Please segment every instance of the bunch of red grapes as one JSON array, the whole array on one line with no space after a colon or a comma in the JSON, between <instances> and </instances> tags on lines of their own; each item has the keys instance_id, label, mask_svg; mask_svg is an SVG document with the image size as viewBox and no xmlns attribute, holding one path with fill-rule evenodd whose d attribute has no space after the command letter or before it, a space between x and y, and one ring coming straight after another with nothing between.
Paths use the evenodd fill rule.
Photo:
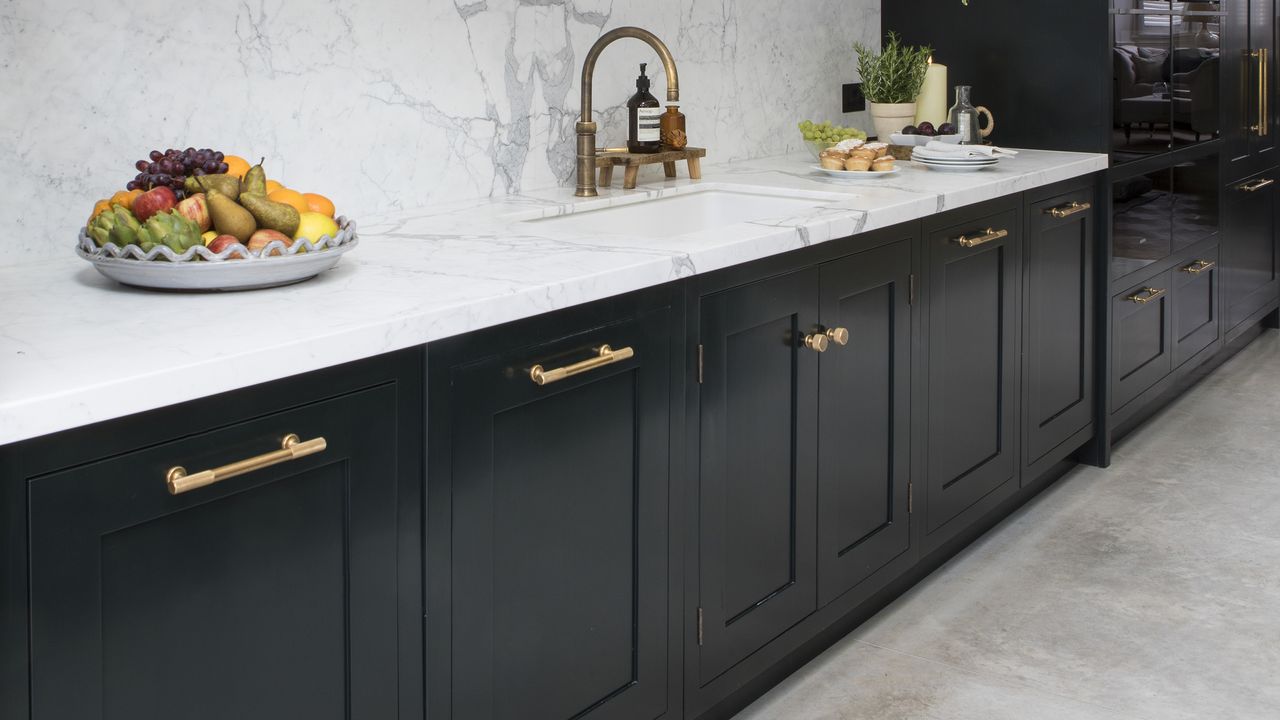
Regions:
<instances>
[{"instance_id":1,"label":"bunch of red grapes","mask_svg":"<svg viewBox=\"0 0 1280 720\"><path fill-rule=\"evenodd\" d=\"M183 187L186 176L222 173L228 171L228 165L224 161L224 153L207 148L198 150L191 147L184 150L170 149L163 152L154 150L149 153L149 159L138 160L134 167L139 171L135 178L127 183L126 190L148 190L154 187L169 186L180 200L184 195Z\"/></svg>"}]
</instances>

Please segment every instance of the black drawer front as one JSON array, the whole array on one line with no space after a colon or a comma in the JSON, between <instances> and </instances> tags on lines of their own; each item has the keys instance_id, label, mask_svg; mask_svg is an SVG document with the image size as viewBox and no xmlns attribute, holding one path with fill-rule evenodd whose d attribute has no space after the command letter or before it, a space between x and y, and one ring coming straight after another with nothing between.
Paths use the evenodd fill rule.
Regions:
<instances>
[{"instance_id":1,"label":"black drawer front","mask_svg":"<svg viewBox=\"0 0 1280 720\"><path fill-rule=\"evenodd\" d=\"M1114 297L1112 301L1113 328L1112 412L1116 411L1168 374L1172 368L1171 317L1171 272L1166 271L1151 278L1146 282L1132 287Z\"/></svg>"},{"instance_id":2,"label":"black drawer front","mask_svg":"<svg viewBox=\"0 0 1280 720\"><path fill-rule=\"evenodd\" d=\"M1173 367L1178 367L1217 340L1221 331L1218 308L1220 286L1218 246L1214 246L1182 262L1172 274L1173 296L1172 317Z\"/></svg>"},{"instance_id":3,"label":"black drawer front","mask_svg":"<svg viewBox=\"0 0 1280 720\"><path fill-rule=\"evenodd\" d=\"M81 718L86 720L187 718L348 717L394 717L397 711L397 497L396 388L385 385L29 480L31 634L33 719ZM165 486L169 469L180 464L193 474L278 449L288 432L306 441L324 437L325 450L174 495Z\"/></svg>"}]
</instances>

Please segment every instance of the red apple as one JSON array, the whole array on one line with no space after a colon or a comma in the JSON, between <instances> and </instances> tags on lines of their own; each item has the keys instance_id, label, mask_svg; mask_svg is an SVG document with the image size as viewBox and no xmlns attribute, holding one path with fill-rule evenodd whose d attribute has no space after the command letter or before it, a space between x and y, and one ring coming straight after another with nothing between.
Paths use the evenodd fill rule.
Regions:
<instances>
[{"instance_id":1,"label":"red apple","mask_svg":"<svg viewBox=\"0 0 1280 720\"><path fill-rule=\"evenodd\" d=\"M209 251L217 254L222 252L228 248L239 243L239 240L234 236L226 234L222 234L210 241L207 247ZM244 259L246 256L243 251L228 255L226 259Z\"/></svg>"},{"instance_id":2,"label":"red apple","mask_svg":"<svg viewBox=\"0 0 1280 720\"><path fill-rule=\"evenodd\" d=\"M158 213L167 211L174 208L177 202L174 192L168 186L160 186L147 191L134 199L132 209L139 222L144 222L152 216Z\"/></svg>"},{"instance_id":3,"label":"red apple","mask_svg":"<svg viewBox=\"0 0 1280 720\"><path fill-rule=\"evenodd\" d=\"M179 213L197 223L202 233L209 230L211 226L211 220L205 195L201 193L196 193L176 204Z\"/></svg>"},{"instance_id":4,"label":"red apple","mask_svg":"<svg viewBox=\"0 0 1280 720\"><path fill-rule=\"evenodd\" d=\"M286 249L293 244L294 240L288 236L278 231L267 229L260 229L253 233L249 239L247 246L252 253L259 254L270 243L277 240L281 241ZM282 251L275 250L270 254L275 255L281 255Z\"/></svg>"}]
</instances>

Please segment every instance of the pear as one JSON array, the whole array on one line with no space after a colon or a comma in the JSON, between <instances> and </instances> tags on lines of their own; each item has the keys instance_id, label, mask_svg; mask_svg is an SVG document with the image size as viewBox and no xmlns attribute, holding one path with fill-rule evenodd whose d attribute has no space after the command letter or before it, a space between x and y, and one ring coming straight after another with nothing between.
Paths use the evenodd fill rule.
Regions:
<instances>
[{"instance_id":1,"label":"pear","mask_svg":"<svg viewBox=\"0 0 1280 720\"><path fill-rule=\"evenodd\" d=\"M296 233L300 222L300 214L297 209L290 205L270 200L263 195L249 192L240 194L240 203L253 215L259 227L277 231L291 237Z\"/></svg>"},{"instance_id":2,"label":"pear","mask_svg":"<svg viewBox=\"0 0 1280 720\"><path fill-rule=\"evenodd\" d=\"M262 158L257 165L253 166L245 175L240 186L240 194L255 194L265 196L267 192L265 169L261 166L265 158Z\"/></svg>"},{"instance_id":3,"label":"pear","mask_svg":"<svg viewBox=\"0 0 1280 720\"><path fill-rule=\"evenodd\" d=\"M240 180L234 176L227 174L207 174L200 176L189 176L184 182L184 189L188 195L203 192L208 189L216 189L234 202L240 194Z\"/></svg>"},{"instance_id":4,"label":"pear","mask_svg":"<svg viewBox=\"0 0 1280 720\"><path fill-rule=\"evenodd\" d=\"M235 236L240 243L245 243L258 227L252 214L225 194L215 188L206 188L206 200L213 226L219 234L225 234Z\"/></svg>"}]
</instances>

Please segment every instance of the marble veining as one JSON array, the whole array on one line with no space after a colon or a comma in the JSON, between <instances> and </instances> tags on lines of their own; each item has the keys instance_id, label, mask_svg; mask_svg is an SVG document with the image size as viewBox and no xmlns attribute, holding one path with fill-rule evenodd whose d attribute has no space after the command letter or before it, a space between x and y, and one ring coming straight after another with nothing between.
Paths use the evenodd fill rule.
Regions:
<instances>
[{"instance_id":1,"label":"marble veining","mask_svg":"<svg viewBox=\"0 0 1280 720\"><path fill-rule=\"evenodd\" d=\"M953 208L1105 169L1105 155L1027 151L998 167L971 175L940 174L907 164L892 183L847 183L800 171L808 159L795 155L708 168L702 181L663 180L637 191L604 190L600 199L580 200L562 188L372 216L360 222L361 245L330 271L306 283L263 291L221 294L163 294L120 286L106 279L68 251L55 258L0 266L0 425L0 445L384 353L927 216L943 206ZM588 235L542 225L530 218L711 190L730 190L820 199L810 212L734 224L661 238L639 227Z\"/></svg>"},{"instance_id":2,"label":"marble veining","mask_svg":"<svg viewBox=\"0 0 1280 720\"><path fill-rule=\"evenodd\" d=\"M677 61L691 142L710 148L709 163L776 155L802 148L794 123L807 118L868 128L864 113L841 115L839 85L856 79L853 42L876 43L880 25L880 0L798 0L782 5L758 2L674 0L380 0L362 3L253 1L175 4L164 0L52 0L45 2L0 2L0 163L15 179L0 196L0 262L65 255L95 200L123 187L135 162L153 148L212 147L253 159L265 156L269 175L297 189L324 193L357 222L379 213L572 184L581 64L588 48L606 30L623 25L645 26L667 42ZM643 42L627 41L606 49L594 81L601 147L625 142L625 101L633 92L639 62L658 68L656 56ZM664 81L658 72L653 89L661 98Z\"/></svg>"}]
</instances>

